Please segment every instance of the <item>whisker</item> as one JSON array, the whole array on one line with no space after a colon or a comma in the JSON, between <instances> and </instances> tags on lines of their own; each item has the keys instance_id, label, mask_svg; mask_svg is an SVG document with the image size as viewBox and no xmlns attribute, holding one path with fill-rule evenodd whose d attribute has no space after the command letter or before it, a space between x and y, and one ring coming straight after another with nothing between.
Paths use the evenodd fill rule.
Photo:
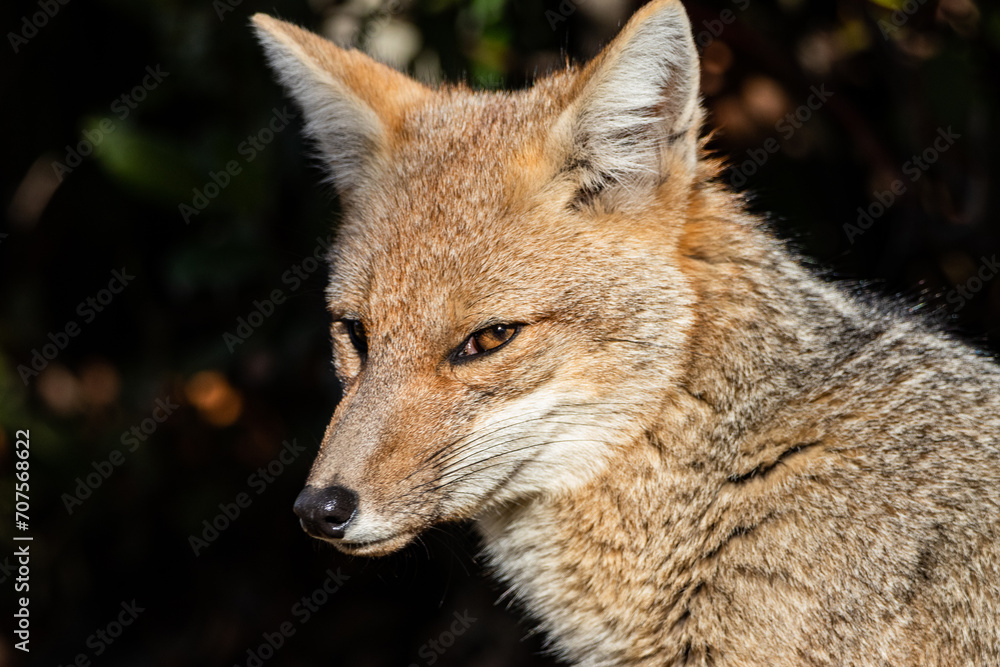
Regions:
<instances>
[{"instance_id":1,"label":"whisker","mask_svg":"<svg viewBox=\"0 0 1000 667\"><path fill-rule=\"evenodd\" d=\"M469 445L484 435L473 433L461 436L449 442L437 450L427 458L408 475L404 479L404 481L414 474L425 468L436 460L440 456L446 453L461 442L465 438L473 437L473 440L462 445L463 447ZM524 414L517 414L499 421L499 423L506 422L524 417ZM544 410L538 410L543 417L546 413Z\"/></svg>"},{"instance_id":2,"label":"whisker","mask_svg":"<svg viewBox=\"0 0 1000 667\"><path fill-rule=\"evenodd\" d=\"M537 434L528 434L512 439L506 439L498 438L498 441L470 453L455 461L452 456L437 476L440 478L457 470L462 469L462 466L448 470L446 466L461 463L476 455L481 455L498 447L525 440L533 437L537 437ZM573 422L558 422L567 425L583 427L591 427L595 425ZM497 436L509 427L494 430L488 434L491 438ZM456 455L463 453L463 449L455 452ZM529 423L535 419L525 421L524 423Z\"/></svg>"},{"instance_id":3,"label":"whisker","mask_svg":"<svg viewBox=\"0 0 1000 667\"><path fill-rule=\"evenodd\" d=\"M494 430L485 434L481 433L472 433L452 440L434 452L411 471L403 480L408 479L434 463L444 455L444 463L456 452L467 447L496 432L500 429L528 423L533 419L538 419L550 416L571 416L576 413L567 411L597 407L605 408L622 406L637 407L637 403L629 401L603 402L583 402L524 412L501 420L495 424ZM522 418L532 412L537 412L539 416L511 424L506 424L502 427L498 425ZM473 439L463 443L463 438L471 438Z\"/></svg>"},{"instance_id":4,"label":"whisker","mask_svg":"<svg viewBox=\"0 0 1000 667\"><path fill-rule=\"evenodd\" d=\"M543 421L547 424L555 424L580 427L584 428L597 425L587 423L563 421L557 421L542 417L538 418L533 418L520 423L503 427L490 432L488 435L491 437L496 436L499 432L507 430L516 426L521 426L536 421ZM473 451L467 455L457 460L454 458L471 448L472 443L469 443L454 452L449 456L439 461L442 467L462 462L470 457L475 455L478 451ZM478 450L481 452L487 450Z\"/></svg>"},{"instance_id":5,"label":"whisker","mask_svg":"<svg viewBox=\"0 0 1000 667\"><path fill-rule=\"evenodd\" d=\"M532 448L554 444L583 443L603 443L607 441L603 440L591 439L568 439L564 440L547 441L512 450L501 452L481 461L468 464L448 474L453 474L462 470L467 469L479 463L484 463L488 461L494 460L508 454L512 454ZM455 479L443 481L443 483L429 490L433 491L437 491L462 480L469 476L486 469L500 465L506 462L499 462L471 470Z\"/></svg>"},{"instance_id":6,"label":"whisker","mask_svg":"<svg viewBox=\"0 0 1000 667\"><path fill-rule=\"evenodd\" d=\"M606 404L595 403L584 406L559 406L561 407L545 410L538 410L541 414L537 417L533 417L514 424L508 424L497 428L485 435L479 434L469 434L475 436L471 441L461 444L457 449L464 449L485 437L502 429L525 424L535 420L545 419L552 416L573 416L577 413L563 413L566 407L589 407L589 405L598 405L602 407L609 405L626 406L630 406L634 407L639 405L633 402L619 402L612 404ZM498 423L525 416L523 414L502 420ZM600 416L601 413L588 413L588 416ZM460 439L456 441L452 441L452 445L458 445ZM446 462L448 457L444 457ZM581 425L579 424L569 424L572 425Z\"/></svg>"}]
</instances>

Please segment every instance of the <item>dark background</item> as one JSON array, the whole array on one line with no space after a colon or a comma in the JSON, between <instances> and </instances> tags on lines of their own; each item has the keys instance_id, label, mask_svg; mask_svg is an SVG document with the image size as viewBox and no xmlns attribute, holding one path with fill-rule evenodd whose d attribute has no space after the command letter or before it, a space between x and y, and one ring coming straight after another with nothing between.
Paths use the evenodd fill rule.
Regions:
<instances>
[{"instance_id":1,"label":"dark background","mask_svg":"<svg viewBox=\"0 0 1000 667\"><path fill-rule=\"evenodd\" d=\"M81 652L100 665L242 665L286 621L296 630L263 665L543 665L542 642L515 615L475 559L476 543L468 526L443 526L398 555L378 560L349 559L305 536L290 510L339 393L330 366L322 266L294 289L289 275L334 228L338 208L294 121L249 161L239 147L287 104L246 25L252 12L266 11L366 47L426 80L464 80L477 87L522 86L565 61L590 58L640 3L628 1L422 0L380 8L377 2L332 3L327 0L70 0L2 3L0 58L0 204L4 220L0 238L0 531L7 560L14 533L31 535L31 665L69 665ZM985 352L1000 351L1000 279L993 279L988 261L1000 248L996 178L1000 10L964 0L913 0L892 20L897 1L722 0L686 3L703 47L703 87L715 149L739 168L724 176L752 193L751 205L830 277L901 298ZM17 429L31 429L30 530L14 530L14 442ZM179 212L232 159L243 169L187 225ZM322 584L328 569L350 578L305 624L292 607ZM253 501L196 556L189 541L242 493ZM277 288L285 297L243 343L228 346L224 338ZM906 189L860 236L844 231L898 178ZM949 128L960 136L913 182L905 165ZM121 437L153 415L157 399L179 406L132 452ZM249 478L293 440L307 450L264 485ZM89 637L115 620L124 601L145 609L110 645ZM135 278L98 313L77 308L101 291L122 267ZM14 661L10 602L4 602L0 664ZM41 374L21 379L35 352L62 340ZM89 474L101 484L68 512L65 500ZM455 612L477 619L451 644L449 631ZM35 34L24 24L46 6L59 8ZM90 153L60 179L52 163L76 164L69 149ZM781 118L797 110L810 118L789 134ZM159 65L163 82L131 92ZM809 110L812 85L833 94ZM5 601L16 574L0 569ZM71 320L80 334L59 338Z\"/></svg>"}]
</instances>

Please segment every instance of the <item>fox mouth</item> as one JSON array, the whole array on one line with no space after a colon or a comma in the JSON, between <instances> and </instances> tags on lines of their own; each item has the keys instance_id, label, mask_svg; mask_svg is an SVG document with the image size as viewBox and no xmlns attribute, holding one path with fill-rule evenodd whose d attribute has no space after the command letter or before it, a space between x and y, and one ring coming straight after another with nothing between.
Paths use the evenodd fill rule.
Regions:
<instances>
[{"instance_id":1,"label":"fox mouth","mask_svg":"<svg viewBox=\"0 0 1000 667\"><path fill-rule=\"evenodd\" d=\"M392 536L368 541L328 540L341 552L349 555L370 557L388 555L404 547L416 537L416 533L407 532Z\"/></svg>"}]
</instances>

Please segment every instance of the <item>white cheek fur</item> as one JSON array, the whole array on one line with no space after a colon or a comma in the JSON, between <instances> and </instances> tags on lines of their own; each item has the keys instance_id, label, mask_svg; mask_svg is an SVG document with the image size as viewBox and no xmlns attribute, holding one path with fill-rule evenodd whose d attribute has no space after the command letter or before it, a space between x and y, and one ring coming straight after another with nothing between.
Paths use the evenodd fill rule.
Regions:
<instances>
[{"instance_id":1,"label":"white cheek fur","mask_svg":"<svg viewBox=\"0 0 1000 667\"><path fill-rule=\"evenodd\" d=\"M482 512L493 506L537 493L551 493L566 490L585 482L603 469L611 443L620 440L622 431L634 422L625 406L613 401L602 408L600 400L582 391L543 387L482 418L443 460L439 472L443 493L442 506L447 512L462 515Z\"/></svg>"}]
</instances>

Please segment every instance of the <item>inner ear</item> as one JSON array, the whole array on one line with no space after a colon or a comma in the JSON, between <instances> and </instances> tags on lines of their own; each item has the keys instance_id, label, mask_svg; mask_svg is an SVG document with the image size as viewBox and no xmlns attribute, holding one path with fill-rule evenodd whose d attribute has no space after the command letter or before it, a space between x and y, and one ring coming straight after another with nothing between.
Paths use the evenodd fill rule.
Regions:
<instances>
[{"instance_id":1,"label":"inner ear","mask_svg":"<svg viewBox=\"0 0 1000 667\"><path fill-rule=\"evenodd\" d=\"M573 97L552 130L562 143L567 165L561 171L572 174L579 186L570 206L577 207L589 205L614 189L623 188L632 192L654 188L668 178L681 176L692 177L695 171L702 114L698 96L699 62L687 15L677 0L657 0L643 7L612 42L578 74Z\"/></svg>"},{"instance_id":2,"label":"inner ear","mask_svg":"<svg viewBox=\"0 0 1000 667\"><path fill-rule=\"evenodd\" d=\"M289 23L261 14L255 14L253 23L270 63L279 79L304 113L306 132L318 146L320 156L342 196L346 198L376 177L374 166L390 141L390 135L408 109L416 107L431 95L431 91L403 74L355 50L346 50L319 36Z\"/></svg>"}]
</instances>

